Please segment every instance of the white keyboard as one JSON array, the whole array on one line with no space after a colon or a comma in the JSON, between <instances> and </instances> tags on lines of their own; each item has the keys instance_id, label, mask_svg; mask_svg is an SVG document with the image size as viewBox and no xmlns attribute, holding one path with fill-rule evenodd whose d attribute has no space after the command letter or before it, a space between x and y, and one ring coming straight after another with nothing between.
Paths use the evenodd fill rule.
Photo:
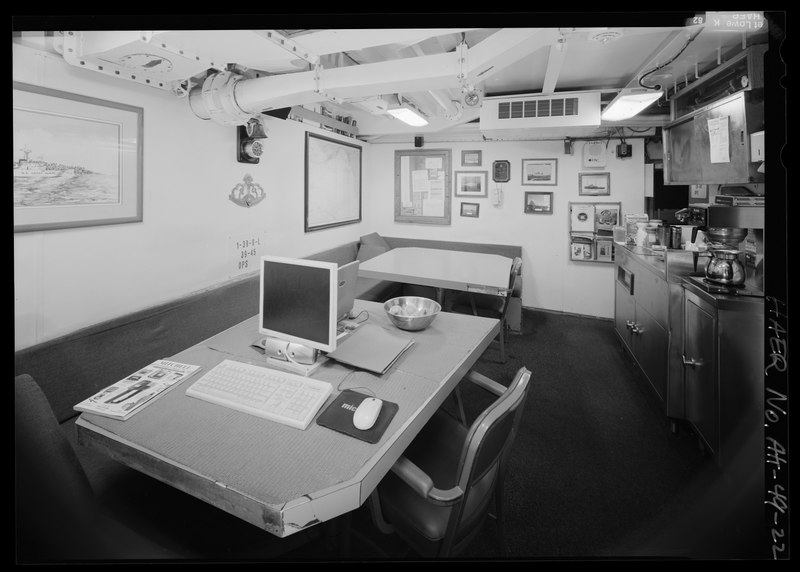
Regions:
<instances>
[{"instance_id":1,"label":"white keyboard","mask_svg":"<svg viewBox=\"0 0 800 572\"><path fill-rule=\"evenodd\" d=\"M306 429L333 390L330 383L286 372L231 360L224 360L206 373L186 390L186 394L213 403L300 429Z\"/></svg>"}]
</instances>

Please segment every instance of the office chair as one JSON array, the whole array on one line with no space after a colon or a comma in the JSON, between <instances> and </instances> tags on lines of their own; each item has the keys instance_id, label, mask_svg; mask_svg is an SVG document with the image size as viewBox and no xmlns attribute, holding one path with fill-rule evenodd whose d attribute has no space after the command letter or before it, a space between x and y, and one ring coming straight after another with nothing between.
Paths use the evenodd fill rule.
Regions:
<instances>
[{"instance_id":1,"label":"office chair","mask_svg":"<svg viewBox=\"0 0 800 572\"><path fill-rule=\"evenodd\" d=\"M518 426L529 387L530 371L521 367L507 388L476 372L470 370L465 378L499 397L467 427L442 410L437 411L371 495L369 503L373 522L382 533L396 533L422 557L444 557L458 555L481 529L494 501L494 517L497 523L501 555L507 551L503 534L503 485L508 456Z\"/></svg>"},{"instance_id":2,"label":"office chair","mask_svg":"<svg viewBox=\"0 0 800 572\"><path fill-rule=\"evenodd\" d=\"M150 560L173 557L171 553L110 517L100 506L75 451L60 427L48 400L34 379L29 374L15 376L15 497L17 556L17 563L35 563L104 560L130 558Z\"/></svg>"},{"instance_id":3,"label":"office chair","mask_svg":"<svg viewBox=\"0 0 800 572\"><path fill-rule=\"evenodd\" d=\"M210 559L224 561L243 559L261 560L278 557L303 546L318 535L319 531L300 532L287 539L273 537L259 528L136 471L125 468L120 472L102 469L103 474L110 479L101 490L95 490L89 475L57 419L47 398L33 377L24 373L15 378L15 510L17 563L64 563L126 560L147 561L166 561Z\"/></svg>"},{"instance_id":4,"label":"office chair","mask_svg":"<svg viewBox=\"0 0 800 572\"><path fill-rule=\"evenodd\" d=\"M516 285L517 279L521 272L522 259L516 256L512 262L509 279L509 294L504 297L487 294L482 294L470 292L458 292L454 294L450 307L450 311L458 313L495 318L501 320L499 337L501 362L505 364L505 331L507 327L506 315L511 295Z\"/></svg>"}]
</instances>

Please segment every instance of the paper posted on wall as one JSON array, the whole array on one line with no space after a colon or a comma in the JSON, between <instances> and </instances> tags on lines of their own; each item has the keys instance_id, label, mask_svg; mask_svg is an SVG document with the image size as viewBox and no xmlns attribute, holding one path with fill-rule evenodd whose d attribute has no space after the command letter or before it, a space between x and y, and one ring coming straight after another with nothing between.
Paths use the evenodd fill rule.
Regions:
<instances>
[{"instance_id":1,"label":"paper posted on wall","mask_svg":"<svg viewBox=\"0 0 800 572\"><path fill-rule=\"evenodd\" d=\"M92 413L116 419L125 420L135 413L141 410L157 396L193 374L201 367L167 360L158 360L132 374L92 396L74 406L75 411Z\"/></svg>"}]
</instances>

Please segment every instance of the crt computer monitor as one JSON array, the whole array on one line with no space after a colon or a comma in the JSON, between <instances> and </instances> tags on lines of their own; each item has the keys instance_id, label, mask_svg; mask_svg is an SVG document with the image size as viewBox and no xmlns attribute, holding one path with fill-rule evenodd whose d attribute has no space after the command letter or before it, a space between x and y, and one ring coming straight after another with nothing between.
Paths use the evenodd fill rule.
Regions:
<instances>
[{"instance_id":1,"label":"crt computer monitor","mask_svg":"<svg viewBox=\"0 0 800 572\"><path fill-rule=\"evenodd\" d=\"M330 352L336 349L338 310L338 297L337 293L339 276L337 263L272 256L261 256L260 276L259 330L261 334L326 352Z\"/></svg>"}]
</instances>

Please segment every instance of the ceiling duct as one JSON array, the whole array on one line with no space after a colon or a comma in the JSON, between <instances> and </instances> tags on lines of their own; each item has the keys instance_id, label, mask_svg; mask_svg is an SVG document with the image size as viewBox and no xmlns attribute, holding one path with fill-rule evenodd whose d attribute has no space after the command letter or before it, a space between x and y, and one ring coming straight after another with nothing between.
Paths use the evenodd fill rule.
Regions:
<instances>
[{"instance_id":1,"label":"ceiling duct","mask_svg":"<svg viewBox=\"0 0 800 572\"><path fill-rule=\"evenodd\" d=\"M528 94L508 96L485 97L482 104L479 121L481 132L488 137L505 134L511 131L550 128L579 127L598 127L601 122L601 92L568 92L545 95L539 94Z\"/></svg>"}]
</instances>

